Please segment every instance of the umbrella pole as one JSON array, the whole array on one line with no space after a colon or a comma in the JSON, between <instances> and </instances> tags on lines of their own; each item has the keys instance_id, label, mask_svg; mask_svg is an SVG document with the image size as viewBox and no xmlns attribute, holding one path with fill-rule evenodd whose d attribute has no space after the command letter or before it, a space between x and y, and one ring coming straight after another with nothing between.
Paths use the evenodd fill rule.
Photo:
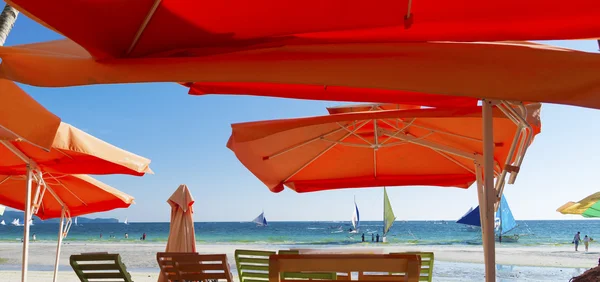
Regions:
<instances>
[{"instance_id":1,"label":"umbrella pole","mask_svg":"<svg viewBox=\"0 0 600 282\"><path fill-rule=\"evenodd\" d=\"M495 263L495 249L494 226L494 207L495 199L494 176L494 163L493 116L492 114L494 101L484 99L482 105L483 133L483 159L484 163L483 168L483 193L479 194L484 197L480 201L482 205L480 211L482 214L482 229L485 269L485 282L496 282Z\"/></svg>"},{"instance_id":2,"label":"umbrella pole","mask_svg":"<svg viewBox=\"0 0 600 282\"><path fill-rule=\"evenodd\" d=\"M30 230L29 221L31 217L31 198L33 175L32 169L30 164L27 164L26 183L27 183L26 192L25 206L24 213L24 228L23 243L22 266L22 282L26 282L27 280L28 259L29 237Z\"/></svg>"},{"instance_id":3,"label":"umbrella pole","mask_svg":"<svg viewBox=\"0 0 600 282\"><path fill-rule=\"evenodd\" d=\"M53 281L56 282L57 280L58 271L60 254L64 231L64 227L63 229L65 218L65 211L64 206L61 212L61 216L59 228L58 241L56 253L55 264L54 268Z\"/></svg>"}]
</instances>

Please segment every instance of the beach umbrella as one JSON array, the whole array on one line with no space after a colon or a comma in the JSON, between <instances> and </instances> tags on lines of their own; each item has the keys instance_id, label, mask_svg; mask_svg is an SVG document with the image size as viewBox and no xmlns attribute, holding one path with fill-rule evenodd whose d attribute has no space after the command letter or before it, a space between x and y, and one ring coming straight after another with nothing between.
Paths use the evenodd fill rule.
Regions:
<instances>
[{"instance_id":1,"label":"beach umbrella","mask_svg":"<svg viewBox=\"0 0 600 282\"><path fill-rule=\"evenodd\" d=\"M67 40L0 48L0 76L23 83L39 86L66 86L111 83L154 82L245 83L258 83L292 85L307 85L318 86L322 89L298 97L306 99L350 101L354 100L376 102L403 103L404 92L433 94L516 101L545 102L600 108L600 79L597 75L597 70L600 66L600 54L589 53L527 42L465 43L441 42L406 43L334 44L322 42L300 44L291 41L287 44L259 49L254 48L220 49L221 53L212 55L206 49L190 50L188 57L117 59L96 62L83 48ZM359 94L346 95L341 91L331 93L337 95L322 95L329 86L358 88ZM302 91L294 91L289 94L277 94L276 90L268 93L258 92L254 95L269 95L293 98ZM394 91L363 91L359 89L385 89Z\"/></svg>"},{"instance_id":2,"label":"beach umbrella","mask_svg":"<svg viewBox=\"0 0 600 282\"><path fill-rule=\"evenodd\" d=\"M477 180L476 163L481 163L483 130L480 106L446 109L430 108L424 109L376 110L344 113L348 108L331 108L332 115L303 118L232 124L232 133L227 145L241 162L273 192L281 192L285 186L298 192L310 192L334 189L410 185L425 185L467 188ZM520 135L522 129L500 111L494 113L494 166L496 175L516 161L513 148L528 145L531 141ZM540 132L539 116L540 104L532 104L527 107L527 117L533 125L532 136Z\"/></svg>"},{"instance_id":3,"label":"beach umbrella","mask_svg":"<svg viewBox=\"0 0 600 282\"><path fill-rule=\"evenodd\" d=\"M57 281L58 268L62 242L67 235L71 225L71 217L129 207L133 202L134 198L87 175L56 175L44 173L42 178L37 180L44 183L45 190L37 196L40 200L32 199L30 200L39 204L34 207L33 213L43 220L51 218L60 218L58 238L53 281ZM0 175L0 201L7 206L20 210L25 204L26 192L23 188L26 184L27 178L22 175ZM27 225L29 220L25 219L24 224Z\"/></svg>"},{"instance_id":4,"label":"beach umbrella","mask_svg":"<svg viewBox=\"0 0 600 282\"><path fill-rule=\"evenodd\" d=\"M562 206L557 209L557 211L563 214L571 214L580 215L587 218L600 217L600 192L592 194L577 202L568 202Z\"/></svg>"},{"instance_id":5,"label":"beach umbrella","mask_svg":"<svg viewBox=\"0 0 600 282\"><path fill-rule=\"evenodd\" d=\"M181 184L177 189L170 197L167 202L171 207L171 216L169 234L165 252L179 252L196 253L196 242L193 218L193 208L194 200L188 188L185 184ZM164 275L160 273L158 281L166 281Z\"/></svg>"},{"instance_id":6,"label":"beach umbrella","mask_svg":"<svg viewBox=\"0 0 600 282\"><path fill-rule=\"evenodd\" d=\"M50 148L60 124L60 118L51 113L38 103L12 81L0 79L0 142L19 140L46 150Z\"/></svg>"},{"instance_id":7,"label":"beach umbrella","mask_svg":"<svg viewBox=\"0 0 600 282\"><path fill-rule=\"evenodd\" d=\"M152 172L149 166L150 160L119 148L95 137L69 124L61 122L54 134L54 138L49 151L44 150L30 143L19 140L14 140L2 143L6 146L0 146L0 155L4 156L0 160L0 174L18 175L27 173L29 161L35 162L35 166L41 171L49 173L76 174L126 174L139 176Z\"/></svg>"},{"instance_id":8,"label":"beach umbrella","mask_svg":"<svg viewBox=\"0 0 600 282\"><path fill-rule=\"evenodd\" d=\"M483 41L532 40L548 40L594 38L599 37L600 23L596 20L600 14L600 8L595 0L579 0L567 5L560 0L498 1L461 0L441 2L437 1L384 0L373 3L357 0L316 0L294 1L261 0L250 3L241 0L215 1L204 1L144 0L140 1L112 0L91 1L61 0L56 5L38 0L9 0L8 3L35 21L73 40L90 52L97 59L128 57L179 55L186 56L186 50L196 48L216 48L277 43L283 38L293 37L308 41L317 40L326 40L332 43L343 42Z\"/></svg>"},{"instance_id":9,"label":"beach umbrella","mask_svg":"<svg viewBox=\"0 0 600 282\"><path fill-rule=\"evenodd\" d=\"M16 207L25 213L25 223L29 222L33 214L38 211L41 204L42 197L47 188L44 178L44 173L59 174L127 174L140 176L152 172L149 167L150 160L136 155L116 147L94 137L68 124L60 122L58 118L46 111L17 86L12 82L0 79L0 98L7 99L6 103L1 103L0 110L5 109L0 114L0 156L0 175L22 176L25 178L23 190L12 190L2 192L10 194L24 192L23 205ZM24 224L22 281L26 281L29 239L29 224ZM32 142L23 136L27 136L38 142ZM35 183L36 191L32 195L32 187ZM16 108L5 107L9 104Z\"/></svg>"},{"instance_id":10,"label":"beach umbrella","mask_svg":"<svg viewBox=\"0 0 600 282\"><path fill-rule=\"evenodd\" d=\"M510 173L509 184L513 183L527 148L541 128L539 104L519 105L520 113L516 113L514 105L504 102L495 105L485 99L480 106L449 108L428 108L416 109L409 107L393 110L394 106L374 105L372 111L352 112L365 106L330 109L331 115L305 118L232 124L232 134L227 145L242 163L247 168L273 192L279 192L286 186L298 192L310 192L335 189L389 186L423 185L468 188L473 182L477 183L487 281L495 281L494 211L503 192L506 176ZM494 186L494 175L498 178Z\"/></svg>"}]
</instances>

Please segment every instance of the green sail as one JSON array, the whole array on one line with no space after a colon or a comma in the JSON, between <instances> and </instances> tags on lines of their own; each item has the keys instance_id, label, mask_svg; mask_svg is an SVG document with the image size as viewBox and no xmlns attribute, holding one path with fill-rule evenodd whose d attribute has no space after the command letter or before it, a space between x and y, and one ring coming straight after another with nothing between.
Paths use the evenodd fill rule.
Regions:
<instances>
[{"instance_id":1,"label":"green sail","mask_svg":"<svg viewBox=\"0 0 600 282\"><path fill-rule=\"evenodd\" d=\"M384 228L383 237L384 235L385 237L389 230L392 226L396 218L393 212L387 193L386 189L384 187Z\"/></svg>"}]
</instances>

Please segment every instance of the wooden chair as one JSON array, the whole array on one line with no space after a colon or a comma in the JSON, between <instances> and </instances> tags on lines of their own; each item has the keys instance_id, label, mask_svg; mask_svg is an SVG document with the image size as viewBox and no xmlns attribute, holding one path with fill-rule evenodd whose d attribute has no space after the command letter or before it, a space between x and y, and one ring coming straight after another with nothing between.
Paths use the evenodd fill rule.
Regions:
<instances>
[{"instance_id":1,"label":"wooden chair","mask_svg":"<svg viewBox=\"0 0 600 282\"><path fill-rule=\"evenodd\" d=\"M431 282L432 280L433 275L434 257L434 253L432 252L406 252L397 254L415 254L420 256L421 260L421 264L420 277L419 281L424 281ZM395 253L390 253L393 254Z\"/></svg>"},{"instance_id":2,"label":"wooden chair","mask_svg":"<svg viewBox=\"0 0 600 282\"><path fill-rule=\"evenodd\" d=\"M413 282L418 282L420 273L420 258L418 255L396 254L386 254L382 255L370 254L301 254L296 255L290 254L284 255L271 255L269 262L269 282L294 282L293 279L281 278L281 273L290 272L333 272L358 273L358 281L383 281L396 282L400 281ZM337 280L322 280L319 282L332 282Z\"/></svg>"},{"instance_id":3,"label":"wooden chair","mask_svg":"<svg viewBox=\"0 0 600 282\"><path fill-rule=\"evenodd\" d=\"M239 278L239 282L267 282L269 277L269 256L277 253L270 251L248 250L235 250L235 256L236 266L238 273Z\"/></svg>"},{"instance_id":4,"label":"wooden chair","mask_svg":"<svg viewBox=\"0 0 600 282\"><path fill-rule=\"evenodd\" d=\"M159 267L161 271L161 274L165 277L166 281L175 281L176 274L175 267L175 263L180 257L198 255L198 253L182 252L158 252L156 256Z\"/></svg>"},{"instance_id":5,"label":"wooden chair","mask_svg":"<svg viewBox=\"0 0 600 282\"><path fill-rule=\"evenodd\" d=\"M122 262L119 254L97 253L82 253L82 254L70 256L70 264L80 280L82 282L105 281L109 279L116 282L120 281L127 282L133 282L131 275L127 272L126 267Z\"/></svg>"},{"instance_id":6,"label":"wooden chair","mask_svg":"<svg viewBox=\"0 0 600 282\"><path fill-rule=\"evenodd\" d=\"M294 272L285 272L281 274L281 279L307 280L346 280L344 279L338 279L338 274L335 272L312 272L308 273ZM295 255L299 254L299 250L279 250L277 254L282 255L286 254L289 255Z\"/></svg>"},{"instance_id":7,"label":"wooden chair","mask_svg":"<svg viewBox=\"0 0 600 282\"><path fill-rule=\"evenodd\" d=\"M194 255L176 257L174 269L175 273L173 281L203 281L203 282L224 280L228 282L233 282L232 276L227 259L225 254L198 254Z\"/></svg>"}]
</instances>

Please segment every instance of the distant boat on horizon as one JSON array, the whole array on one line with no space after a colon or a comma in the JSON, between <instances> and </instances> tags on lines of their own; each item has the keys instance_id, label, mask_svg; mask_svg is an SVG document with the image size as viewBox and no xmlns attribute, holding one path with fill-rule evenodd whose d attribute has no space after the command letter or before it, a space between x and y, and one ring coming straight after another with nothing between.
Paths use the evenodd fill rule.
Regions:
<instances>
[{"instance_id":1,"label":"distant boat on horizon","mask_svg":"<svg viewBox=\"0 0 600 282\"><path fill-rule=\"evenodd\" d=\"M352 226L353 226L349 233L358 233L359 231L360 223L360 219L359 210L356 203L356 201L354 198L354 210L352 218Z\"/></svg>"},{"instance_id":2,"label":"distant boat on horizon","mask_svg":"<svg viewBox=\"0 0 600 282\"><path fill-rule=\"evenodd\" d=\"M23 226L20 224L20 220L17 218L15 218L11 223L11 225L16 226Z\"/></svg>"},{"instance_id":3,"label":"distant boat on horizon","mask_svg":"<svg viewBox=\"0 0 600 282\"><path fill-rule=\"evenodd\" d=\"M129 225L128 220L127 216L123 223L126 225Z\"/></svg>"},{"instance_id":4,"label":"distant boat on horizon","mask_svg":"<svg viewBox=\"0 0 600 282\"><path fill-rule=\"evenodd\" d=\"M268 226L268 223L266 217L264 215L264 211L262 211L260 215L255 218L252 222L256 223L256 226L264 226L264 227Z\"/></svg>"},{"instance_id":5,"label":"distant boat on horizon","mask_svg":"<svg viewBox=\"0 0 600 282\"><path fill-rule=\"evenodd\" d=\"M3 219L0 223L0 225L6 225L5 221Z\"/></svg>"}]
</instances>

